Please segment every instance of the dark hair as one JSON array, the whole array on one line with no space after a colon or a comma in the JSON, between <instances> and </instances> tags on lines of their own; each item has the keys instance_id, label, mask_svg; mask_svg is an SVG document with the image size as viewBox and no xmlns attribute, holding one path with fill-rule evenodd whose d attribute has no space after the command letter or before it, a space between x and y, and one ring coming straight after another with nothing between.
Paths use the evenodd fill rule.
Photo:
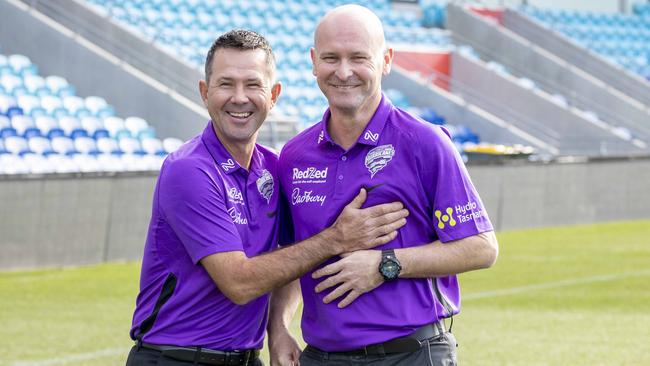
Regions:
<instances>
[{"instance_id":1,"label":"dark hair","mask_svg":"<svg viewBox=\"0 0 650 366\"><path fill-rule=\"evenodd\" d=\"M268 41L260 34L251 30L241 29L234 29L218 37L213 43L207 55L205 65L205 79L208 83L212 71L211 66L215 52L219 49L234 49L243 51L261 49L266 53L267 65L270 67L272 78L275 70L275 58L271 47Z\"/></svg>"}]
</instances>

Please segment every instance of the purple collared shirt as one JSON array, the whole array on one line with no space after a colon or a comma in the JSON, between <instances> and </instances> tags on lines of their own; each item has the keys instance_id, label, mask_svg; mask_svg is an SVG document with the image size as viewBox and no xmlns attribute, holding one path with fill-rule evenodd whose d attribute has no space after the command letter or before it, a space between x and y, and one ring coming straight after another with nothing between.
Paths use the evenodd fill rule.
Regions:
<instances>
[{"instance_id":1,"label":"purple collared shirt","mask_svg":"<svg viewBox=\"0 0 650 366\"><path fill-rule=\"evenodd\" d=\"M278 205L277 154L259 145L255 145L249 171L241 167L232 157L217 138L210 122L202 134L193 138L165 160L154 193L152 215L143 257L140 286L130 337L135 338L149 321L157 303L168 297L167 301L160 307L152 327L144 334L143 342L163 345L194 346L220 350L262 348L267 318L268 295L264 295L242 306L232 302L220 291L199 261L206 256L219 252L243 251L249 258L276 248L278 228ZM170 278L175 278L175 285L170 285L163 291L163 284Z\"/></svg>"},{"instance_id":2,"label":"purple collared shirt","mask_svg":"<svg viewBox=\"0 0 650 366\"><path fill-rule=\"evenodd\" d=\"M294 226L295 241L302 240L319 232L333 223L345 205L357 195L362 186L369 192L364 207L400 200L410 212L406 226L400 229L396 239L377 249L410 247L424 245L437 240L447 242L493 230L487 214L462 161L445 129L422 121L393 106L387 98L382 97L381 103L356 144L346 151L332 141L326 127L331 113L327 110L321 122L307 129L287 143L281 152L278 170L283 194L287 199ZM302 332L306 343L327 351L345 351L407 335L419 327L460 311L460 293L456 275L430 279L401 279L383 284L372 291L362 295L350 305L342 309L336 307L341 298L327 305L321 301L330 291L317 294L313 288L324 279L313 280L310 272L301 278L304 305L302 321ZM320 267L338 259L332 258Z\"/></svg>"}]
</instances>

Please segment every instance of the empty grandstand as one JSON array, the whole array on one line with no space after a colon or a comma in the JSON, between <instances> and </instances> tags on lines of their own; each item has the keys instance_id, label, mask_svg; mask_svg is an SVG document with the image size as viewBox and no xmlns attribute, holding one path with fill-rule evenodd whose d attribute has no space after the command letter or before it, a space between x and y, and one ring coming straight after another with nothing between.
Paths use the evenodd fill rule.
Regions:
<instances>
[{"instance_id":1,"label":"empty grandstand","mask_svg":"<svg viewBox=\"0 0 650 366\"><path fill-rule=\"evenodd\" d=\"M309 54L316 22L330 8L348 1L116 0L0 0L0 157L0 177L6 185L29 182L24 188L59 184L75 188L60 197L63 201L77 194L84 196L95 178L109 183L98 191L123 202L115 190L130 179L142 179L126 201L148 202L150 181L165 155L202 129L208 117L198 92L205 53L215 37L232 28L251 28L264 34L271 42L278 59L278 78L283 84L283 96L260 132L259 142L278 148L302 129L318 121L327 106L312 74ZM364 0L355 2L373 9L384 22L388 42L396 51L392 72L382 80L385 94L397 105L418 114L424 121L446 126L473 171L485 171L483 185L496 196L487 195L488 206L503 205L500 191L514 189L491 186L489 169L495 169L496 176L510 176L509 161L539 167L548 162L641 158L650 154L650 83L648 77L648 3L635 3L624 13L597 13L593 11L539 7L534 0L523 6L486 8L469 2ZM105 245L115 245L116 237L137 246L142 244L137 234L147 225L135 226L141 218L116 218L119 203L102 212L109 215ZM495 220L499 228L526 226L515 212ZM116 258L126 244L120 244L118 249L103 249L103 258ZM500 168L477 165L484 162L506 164ZM555 221L544 215L534 225ZM594 206L591 217L606 217ZM32 192L46 201L43 189ZM127 257L140 255L130 248ZM546 184L538 179L526 184Z\"/></svg>"}]
</instances>

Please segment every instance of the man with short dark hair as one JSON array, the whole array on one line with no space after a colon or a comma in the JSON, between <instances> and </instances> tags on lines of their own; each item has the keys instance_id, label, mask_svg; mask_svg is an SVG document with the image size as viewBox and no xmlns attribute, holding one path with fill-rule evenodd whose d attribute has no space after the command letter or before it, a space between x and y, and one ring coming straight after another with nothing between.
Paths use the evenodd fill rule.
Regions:
<instances>
[{"instance_id":1,"label":"man with short dark hair","mask_svg":"<svg viewBox=\"0 0 650 366\"><path fill-rule=\"evenodd\" d=\"M166 158L161 169L154 194L152 214L143 258L139 292L130 335L136 342L127 359L127 366L204 364L215 365L262 365L258 351L262 347L267 318L268 292L294 279L328 258L347 251L383 245L397 236L396 230L405 224L406 211L399 202L361 209L366 194L363 190L346 206L333 224L323 231L289 247L275 250L279 235L280 200L277 173L277 154L255 143L258 131L282 91L280 84L274 82L274 57L268 42L259 34L244 29L225 33L215 41L206 58L206 79L199 82L200 93L211 118L204 131Z\"/></svg>"},{"instance_id":2,"label":"man with short dark hair","mask_svg":"<svg viewBox=\"0 0 650 366\"><path fill-rule=\"evenodd\" d=\"M302 354L287 330L300 289L295 283L274 292L270 309L269 338L272 365L322 366L327 365L455 365L456 340L442 321L460 311L460 291L455 274L491 266L496 260L498 245L486 212L461 159L445 129L427 123L394 106L381 92L381 78L390 72L393 50L386 46L381 21L370 9L355 5L344 5L327 13L316 28L311 56L317 83L330 104L321 121L289 141L281 152L278 167L283 195L293 198L296 193L306 192L323 198L318 202L289 201L297 241L323 230L341 207L361 186L368 190L367 204L401 201L409 211L409 221L399 232L398 238L375 250L359 250L334 258L300 279L303 300L302 335L308 345ZM296 179L291 172L311 167L333 173L320 180Z\"/></svg>"}]
</instances>

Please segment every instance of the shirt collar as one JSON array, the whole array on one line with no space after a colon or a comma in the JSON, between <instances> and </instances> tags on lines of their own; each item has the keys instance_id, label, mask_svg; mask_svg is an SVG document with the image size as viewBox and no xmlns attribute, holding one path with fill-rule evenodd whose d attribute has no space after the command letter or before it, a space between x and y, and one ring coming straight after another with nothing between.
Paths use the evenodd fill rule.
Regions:
<instances>
[{"instance_id":1,"label":"shirt collar","mask_svg":"<svg viewBox=\"0 0 650 366\"><path fill-rule=\"evenodd\" d=\"M232 156L223 145L217 136L212 125L212 121L209 121L201 136L202 141L217 164L226 174L232 174L240 169L245 169L239 165L239 164ZM251 168L258 165L257 160L259 160L257 148L254 148L253 155L251 162Z\"/></svg>"},{"instance_id":2,"label":"shirt collar","mask_svg":"<svg viewBox=\"0 0 650 366\"><path fill-rule=\"evenodd\" d=\"M393 107L389 99L383 94L383 93L379 104L374 114L364 130L357 140L358 143L374 146L377 146L381 134L383 130L389 115ZM320 131L317 140L317 144L319 145L325 142L329 142L334 143L331 138L327 130L327 123L329 122L331 115L329 107L325 112L320 123Z\"/></svg>"}]
</instances>

